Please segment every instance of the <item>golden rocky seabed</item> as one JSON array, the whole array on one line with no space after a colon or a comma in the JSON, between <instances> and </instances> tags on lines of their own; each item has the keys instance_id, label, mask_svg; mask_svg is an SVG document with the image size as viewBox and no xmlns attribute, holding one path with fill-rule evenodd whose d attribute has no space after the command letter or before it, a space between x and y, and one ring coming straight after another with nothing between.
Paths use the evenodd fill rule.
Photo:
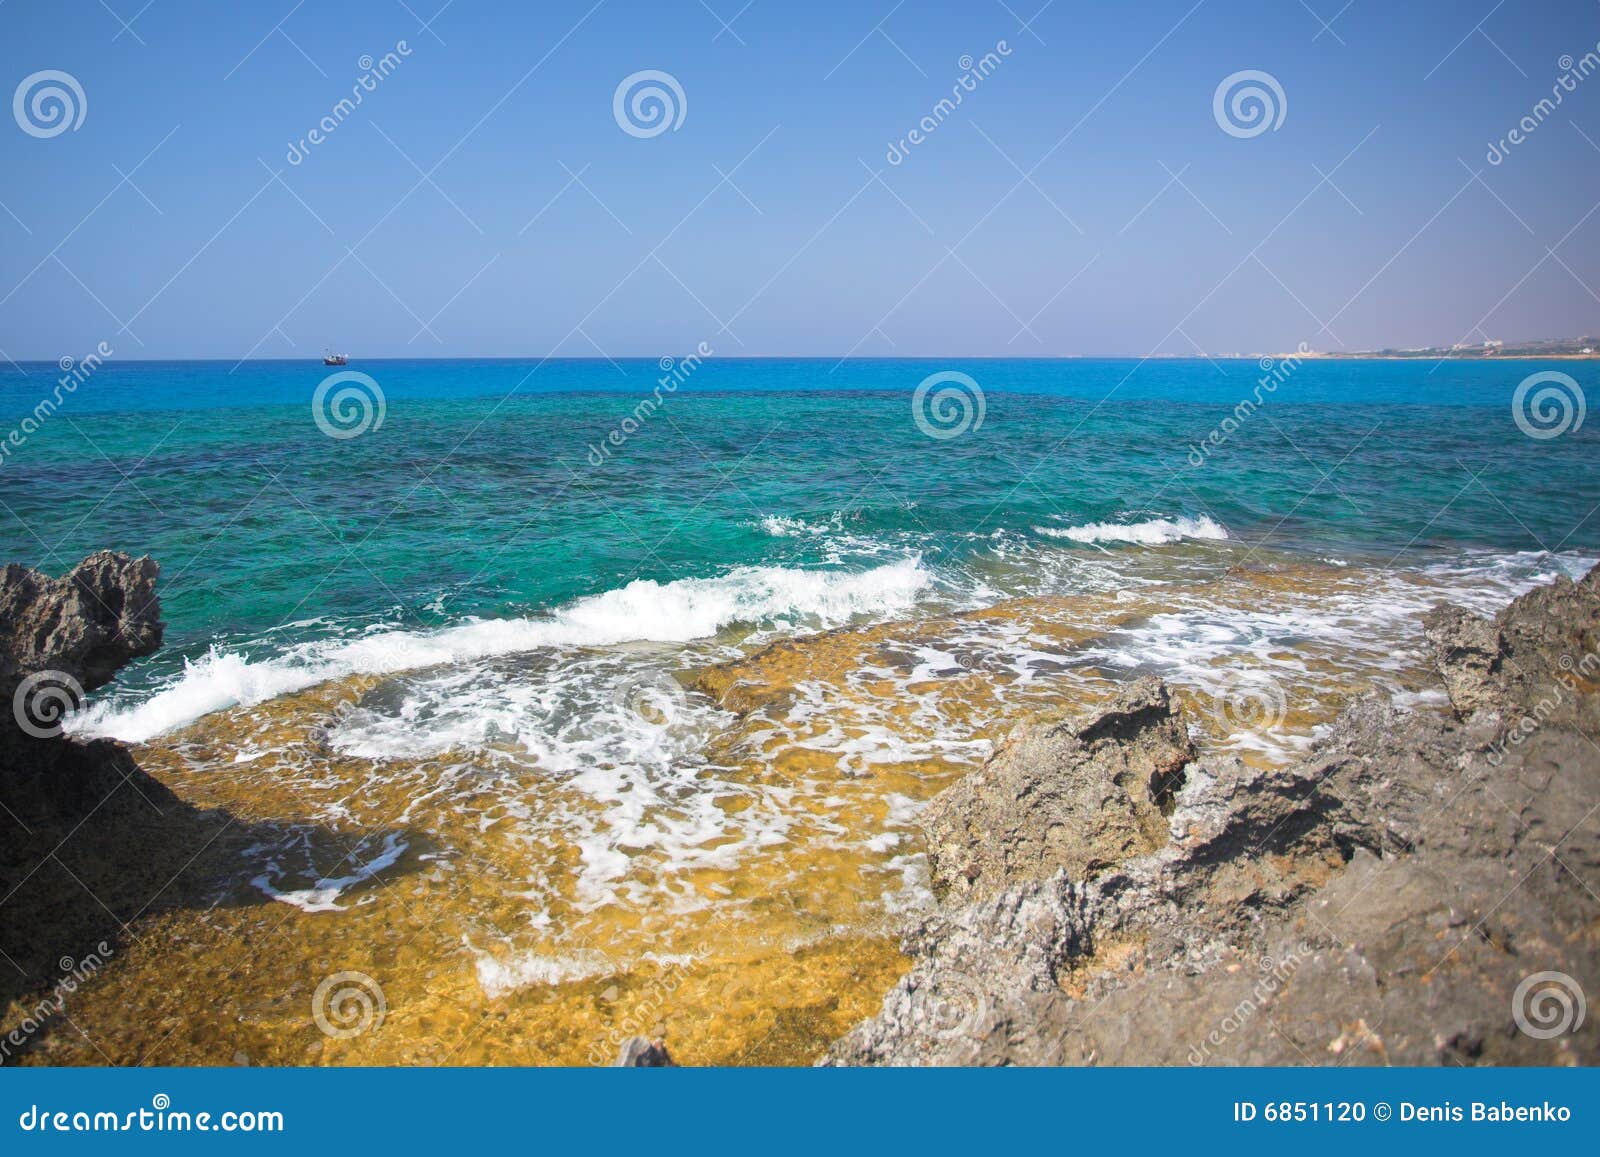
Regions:
<instances>
[{"instance_id":1,"label":"golden rocky seabed","mask_svg":"<svg viewBox=\"0 0 1600 1157\"><path fill-rule=\"evenodd\" d=\"M898 951L896 929L929 901L914 809L972 767L1017 721L1083 712L1131 673L1070 661L1124 626L1197 605L1217 616L1364 598L1378 573L1354 567L1261 564L1205 579L1158 573L1114 594L1019 599L947 618L856 627L745 648L742 657L678 672L680 683L721 705L723 725L704 738L698 781L728 815L762 808L768 817L726 858L667 863L650 847L630 848L609 903L579 896L580 851L568 835L576 819L630 803L575 791L513 742L412 760L351 758L331 750L324 736L335 709L383 682L363 677L212 715L133 750L141 765L187 801L286 832L279 850L248 849L250 862L216 884L216 906L182 908L137 921L107 967L68 1000L67 1017L25 1064L608 1064L626 1036L662 1037L679 1064L806 1064L877 1007L909 963ZM1310 640L1281 652L1229 658L1228 675L1268 668L1287 708L1220 701L1200 680L1171 680L1208 746L1266 762L1286 760L1353 697L1377 685L1399 692L1426 687L1414 623L1409 637L1349 649ZM318 983L339 972L363 972L381 987L385 1016L356 1036L328 1036L311 1015ZM333 910L313 911L274 901L248 882L265 858L278 860L277 889L305 888L375 858L395 831L407 842L395 864L343 890ZM1018 651L1059 656L1023 678L1013 660ZM644 818L665 826L681 819L669 794ZM1388 572L1383 578L1426 596L1427 579ZM294 840L315 825L332 831L331 841ZM929 672L928 647L956 661ZM357 1008L331 1009L335 1028Z\"/></svg>"}]
</instances>

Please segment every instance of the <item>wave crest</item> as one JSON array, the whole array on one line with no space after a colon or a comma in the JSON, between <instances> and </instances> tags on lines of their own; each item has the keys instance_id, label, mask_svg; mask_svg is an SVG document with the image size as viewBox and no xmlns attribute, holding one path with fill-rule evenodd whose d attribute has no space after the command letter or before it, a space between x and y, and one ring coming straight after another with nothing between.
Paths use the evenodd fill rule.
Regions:
<instances>
[{"instance_id":1,"label":"wave crest","mask_svg":"<svg viewBox=\"0 0 1600 1157\"><path fill-rule=\"evenodd\" d=\"M1197 518L1179 517L1175 519L1159 518L1131 523L1100 522L1066 528L1034 527L1035 532L1047 537L1065 539L1086 544L1114 542L1153 545L1172 543L1187 539L1210 540L1227 540L1230 536L1225 527L1208 516L1202 515Z\"/></svg>"},{"instance_id":2,"label":"wave crest","mask_svg":"<svg viewBox=\"0 0 1600 1157\"><path fill-rule=\"evenodd\" d=\"M215 649L189 664L177 682L137 704L103 702L76 716L67 727L74 734L142 742L218 710L258 703L331 680L360 675L382 675L447 663L457 663L550 647L598 647L634 642L681 642L711 637L736 624L829 628L863 616L890 616L907 612L932 578L915 557L863 571L801 570L767 566L738 568L718 577L661 582L646 580L577 600L540 617L503 620L474 620L433 631L379 630L358 638L303 643L271 658L252 659L240 652Z\"/></svg>"}]
</instances>

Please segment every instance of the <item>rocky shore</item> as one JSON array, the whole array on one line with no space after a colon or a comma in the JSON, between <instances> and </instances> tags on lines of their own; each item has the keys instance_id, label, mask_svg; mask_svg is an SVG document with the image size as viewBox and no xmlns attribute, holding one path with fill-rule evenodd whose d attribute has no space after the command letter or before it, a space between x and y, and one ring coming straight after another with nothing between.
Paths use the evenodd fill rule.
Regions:
<instances>
[{"instance_id":1,"label":"rocky shore","mask_svg":"<svg viewBox=\"0 0 1600 1157\"><path fill-rule=\"evenodd\" d=\"M1353 703L1306 759L1280 770L1257 770L1233 758L1195 757L1182 714L1158 680L1144 678L1091 718L1052 726L1022 725L985 766L931 802L923 821L940 911L907 933L903 946L916 965L886 998L880 1013L831 1046L824 1065L1571 1064L1600 1062L1600 1031L1584 1004L1600 987L1600 568L1576 583L1564 579L1518 598L1492 621L1440 606L1424 622L1450 709L1401 712L1376 696Z\"/></svg>"},{"instance_id":2,"label":"rocky shore","mask_svg":"<svg viewBox=\"0 0 1600 1157\"><path fill-rule=\"evenodd\" d=\"M1531 591L1490 620L1440 606L1424 620L1440 679L1436 706L1402 712L1377 697L1353 703L1305 759L1273 770L1197 750L1183 709L1158 679L1140 678L1087 718L1020 725L989 761L929 803L921 818L939 909L905 935L913 965L873 1017L833 1044L823 1064L1600 1064L1600 1033L1584 1002L1600 989L1600 573ZM74 1026L65 992L134 943L155 913L268 903L244 876L245 850L292 838L335 865L350 853L322 828L193 807L143 771L121 744L62 736L62 711L163 640L154 562L101 552L58 579L14 566L0 572L0 1020L0 1064L14 1063ZM673 1063L658 1041L629 1040L617 1063L645 1067Z\"/></svg>"},{"instance_id":3,"label":"rocky shore","mask_svg":"<svg viewBox=\"0 0 1600 1157\"><path fill-rule=\"evenodd\" d=\"M58 579L12 564L0 573L0 955L0 1065L15 1063L56 1031L72 1032L69 995L139 936L138 921L180 907L199 909L267 902L243 877L243 847L284 837L282 825L255 822L222 810L195 808L139 767L127 748L111 740L78 741L62 733L62 719L86 694L110 682L122 665L157 651L164 637L154 560L100 551ZM308 824L299 830L337 856L338 842Z\"/></svg>"}]
</instances>

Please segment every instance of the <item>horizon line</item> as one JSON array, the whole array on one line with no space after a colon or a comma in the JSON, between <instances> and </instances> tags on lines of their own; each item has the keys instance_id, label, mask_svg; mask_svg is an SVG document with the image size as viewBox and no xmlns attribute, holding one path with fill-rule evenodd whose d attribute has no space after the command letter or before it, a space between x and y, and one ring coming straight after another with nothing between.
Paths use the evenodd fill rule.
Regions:
<instances>
[{"instance_id":1,"label":"horizon line","mask_svg":"<svg viewBox=\"0 0 1600 1157\"><path fill-rule=\"evenodd\" d=\"M1249 361L1265 357L1280 358L1294 357L1306 360L1427 360L1429 355L1439 355L1442 360L1465 361L1600 360L1600 354L1569 353L1481 354L1476 346L1459 352L1438 347L1392 347L1388 350L1330 351L1271 350L1209 354L1045 354L1025 355L969 354L951 355L935 354L844 356L825 354L796 354L680 355L701 357L701 363L751 361L880 362L925 361L963 362L984 361ZM443 362L484 361L527 362L590 362L608 364L627 362L659 362L662 357L681 358L676 354L619 356L510 354L506 355L445 355L423 356L379 355L349 359L349 365L358 362ZM320 363L322 354L299 357L250 358L244 361L225 356L104 357L101 364L230 363L239 368L252 364ZM61 358L9 358L9 367L42 366L60 368Z\"/></svg>"}]
</instances>

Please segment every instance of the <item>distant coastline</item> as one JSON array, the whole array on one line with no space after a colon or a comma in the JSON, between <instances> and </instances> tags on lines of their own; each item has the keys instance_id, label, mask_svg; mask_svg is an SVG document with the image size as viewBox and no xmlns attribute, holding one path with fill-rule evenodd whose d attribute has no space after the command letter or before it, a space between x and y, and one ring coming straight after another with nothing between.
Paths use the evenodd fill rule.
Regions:
<instances>
[{"instance_id":1,"label":"distant coastline","mask_svg":"<svg viewBox=\"0 0 1600 1157\"><path fill-rule=\"evenodd\" d=\"M1301 356L1370 360L1452 359L1523 358L1586 360L1600 358L1600 338L1587 336L1575 338L1526 340L1513 343L1487 341L1481 344L1409 349L1386 348L1379 350L1345 352L1341 351L1314 352Z\"/></svg>"}]
</instances>

